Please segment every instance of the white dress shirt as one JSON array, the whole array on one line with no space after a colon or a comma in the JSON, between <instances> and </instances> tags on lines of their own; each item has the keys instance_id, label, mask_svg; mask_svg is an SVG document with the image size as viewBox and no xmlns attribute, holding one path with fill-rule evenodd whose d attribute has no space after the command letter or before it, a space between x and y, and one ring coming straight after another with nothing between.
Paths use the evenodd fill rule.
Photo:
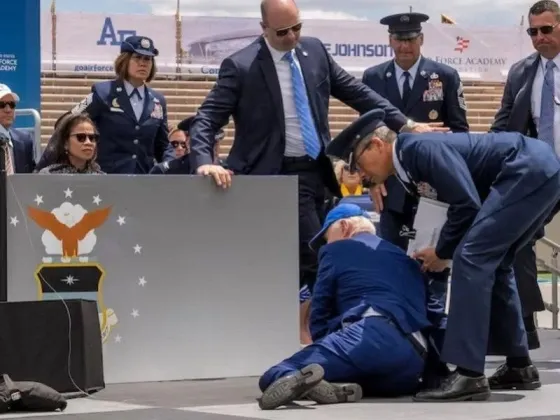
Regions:
<instances>
[{"instance_id":1,"label":"white dress shirt","mask_svg":"<svg viewBox=\"0 0 560 420\"><path fill-rule=\"evenodd\" d=\"M306 156L306 152L296 108L294 100L293 87L290 65L288 61L282 59L286 53L285 51L279 51L273 48L265 38L266 44L270 51L276 70L279 82L282 98L282 104L284 112L285 128L285 150L284 155L288 157L295 157ZM301 68L294 50L293 54L294 62L301 73Z\"/></svg>"},{"instance_id":2,"label":"white dress shirt","mask_svg":"<svg viewBox=\"0 0 560 420\"><path fill-rule=\"evenodd\" d=\"M10 155L9 157L14 171L15 173L15 168L14 151L12 138L10 133L9 130L4 127L4 126L0 125L0 137L7 137L8 139L8 147Z\"/></svg>"},{"instance_id":3,"label":"white dress shirt","mask_svg":"<svg viewBox=\"0 0 560 420\"><path fill-rule=\"evenodd\" d=\"M531 101L531 110L534 123L537 129L537 133L539 133L539 123L541 108L542 89L544 81L544 77L546 69L546 65L549 60L541 56L539 66L532 86ZM554 73L554 93L555 101L554 124L554 136L555 150L558 156L560 153L560 71L560 55L557 55L553 60L556 65L553 71Z\"/></svg>"}]
</instances>

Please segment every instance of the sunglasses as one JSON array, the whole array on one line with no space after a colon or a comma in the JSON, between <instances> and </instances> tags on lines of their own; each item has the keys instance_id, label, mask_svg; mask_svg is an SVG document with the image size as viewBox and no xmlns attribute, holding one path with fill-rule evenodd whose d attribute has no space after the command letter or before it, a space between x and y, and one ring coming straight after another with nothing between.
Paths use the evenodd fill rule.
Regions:
<instances>
[{"instance_id":1,"label":"sunglasses","mask_svg":"<svg viewBox=\"0 0 560 420\"><path fill-rule=\"evenodd\" d=\"M276 30L276 36L280 37L284 37L285 36L291 31L295 33L299 33L302 28L303 23L299 23L290 27Z\"/></svg>"},{"instance_id":2,"label":"sunglasses","mask_svg":"<svg viewBox=\"0 0 560 420\"><path fill-rule=\"evenodd\" d=\"M187 143L182 141L172 141L170 142L172 146L172 147L176 149L177 148L182 147L180 148L186 149L187 147Z\"/></svg>"},{"instance_id":3,"label":"sunglasses","mask_svg":"<svg viewBox=\"0 0 560 420\"><path fill-rule=\"evenodd\" d=\"M350 173L351 174L353 174L357 172L358 171L349 164L346 164L343 168L343 170Z\"/></svg>"},{"instance_id":4,"label":"sunglasses","mask_svg":"<svg viewBox=\"0 0 560 420\"><path fill-rule=\"evenodd\" d=\"M16 107L16 102L12 101L4 102L6 101L0 101L0 109L4 109L7 106L11 108L11 109L15 109Z\"/></svg>"},{"instance_id":5,"label":"sunglasses","mask_svg":"<svg viewBox=\"0 0 560 420\"><path fill-rule=\"evenodd\" d=\"M99 140L99 134L95 133L91 134L89 133L73 133L75 134L71 134L71 136L75 136L78 141L78 142L83 143L89 138L90 142L95 143Z\"/></svg>"},{"instance_id":6,"label":"sunglasses","mask_svg":"<svg viewBox=\"0 0 560 420\"><path fill-rule=\"evenodd\" d=\"M557 22L556 24L552 25L546 25L539 27L533 27L527 28L527 30L526 31L528 35L533 37L538 35L539 32L544 35L548 35L552 33L554 29L558 24Z\"/></svg>"}]
</instances>

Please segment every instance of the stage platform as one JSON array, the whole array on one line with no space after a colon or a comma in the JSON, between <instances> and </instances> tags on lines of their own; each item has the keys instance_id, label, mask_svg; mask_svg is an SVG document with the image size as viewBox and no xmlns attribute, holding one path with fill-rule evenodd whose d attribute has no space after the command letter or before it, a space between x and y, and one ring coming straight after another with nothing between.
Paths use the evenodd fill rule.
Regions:
<instances>
[{"instance_id":1,"label":"stage platform","mask_svg":"<svg viewBox=\"0 0 560 420\"><path fill-rule=\"evenodd\" d=\"M560 331L545 330L541 332L542 348L532 353L533 360L540 370L543 386L540 390L531 392L495 392L490 402L433 404L414 403L408 398L389 400L365 400L361 403L329 406L317 406L312 403L304 403L273 411L260 411L254 401L258 395L257 378L247 378L195 381L110 385L104 390L88 398L70 400L67 410L62 414L55 413L47 415L26 414L20 415L0 415L0 420L11 418L29 418L41 420L62 416L69 420L247 420L254 419L277 420L327 420L416 419L445 420L454 419L501 420L518 419L547 420L560 419ZM498 365L500 360L492 357L487 364L489 375Z\"/></svg>"}]
</instances>

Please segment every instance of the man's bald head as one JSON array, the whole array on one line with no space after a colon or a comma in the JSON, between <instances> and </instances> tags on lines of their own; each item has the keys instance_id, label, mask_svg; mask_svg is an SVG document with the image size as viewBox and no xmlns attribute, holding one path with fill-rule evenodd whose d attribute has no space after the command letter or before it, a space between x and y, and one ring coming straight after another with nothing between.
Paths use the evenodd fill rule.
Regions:
<instances>
[{"instance_id":1,"label":"man's bald head","mask_svg":"<svg viewBox=\"0 0 560 420\"><path fill-rule=\"evenodd\" d=\"M270 45L274 48L281 51L290 51L296 46L299 40L301 25L298 8L294 0L262 0L261 5L262 26L264 34Z\"/></svg>"},{"instance_id":2,"label":"man's bald head","mask_svg":"<svg viewBox=\"0 0 560 420\"><path fill-rule=\"evenodd\" d=\"M263 22L267 22L269 16L281 13L292 13L295 11L299 16L299 12L296 4L294 0L261 0L261 17Z\"/></svg>"}]
</instances>

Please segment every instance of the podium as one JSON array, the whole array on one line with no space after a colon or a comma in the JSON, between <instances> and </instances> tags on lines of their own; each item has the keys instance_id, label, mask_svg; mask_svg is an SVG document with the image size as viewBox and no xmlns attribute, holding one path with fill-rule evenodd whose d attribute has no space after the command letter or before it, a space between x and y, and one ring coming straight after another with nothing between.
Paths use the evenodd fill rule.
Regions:
<instances>
[{"instance_id":1,"label":"podium","mask_svg":"<svg viewBox=\"0 0 560 420\"><path fill-rule=\"evenodd\" d=\"M43 383L62 393L74 393L84 391L89 394L105 388L104 380L102 346L97 302L80 299L64 300L65 304L60 300L50 300L23 302L0 302L0 373L6 373L15 381L34 381Z\"/></svg>"}]
</instances>

